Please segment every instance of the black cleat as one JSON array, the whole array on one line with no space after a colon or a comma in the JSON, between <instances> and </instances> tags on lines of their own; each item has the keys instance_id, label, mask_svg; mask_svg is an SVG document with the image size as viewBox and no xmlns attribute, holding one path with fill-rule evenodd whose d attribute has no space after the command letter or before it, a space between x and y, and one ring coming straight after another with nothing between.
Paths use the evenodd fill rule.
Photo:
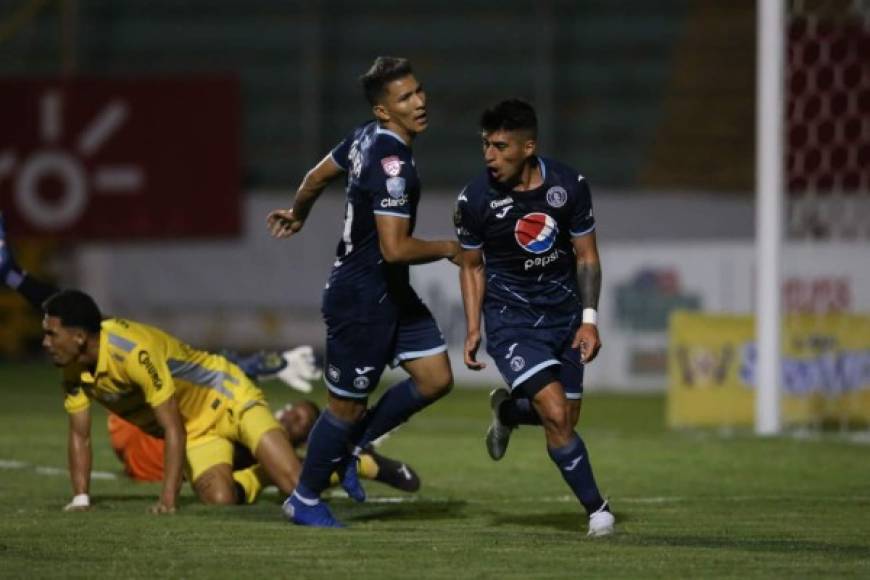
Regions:
<instances>
[{"instance_id":1,"label":"black cleat","mask_svg":"<svg viewBox=\"0 0 870 580\"><path fill-rule=\"evenodd\" d=\"M496 461L501 460L506 453L511 434L514 428L504 424L499 417L499 408L503 402L509 400L511 396L509 391L505 389L500 388L493 390L490 394L490 405L492 412L492 421L487 431L485 439L487 451L491 458Z\"/></svg>"},{"instance_id":2,"label":"black cleat","mask_svg":"<svg viewBox=\"0 0 870 580\"><path fill-rule=\"evenodd\" d=\"M412 493L418 491L421 485L421 481L418 475L411 467L404 463L389 458L379 454L369 447L364 452L370 455L378 467L378 472L374 480L381 482L394 488L405 492Z\"/></svg>"}]
</instances>

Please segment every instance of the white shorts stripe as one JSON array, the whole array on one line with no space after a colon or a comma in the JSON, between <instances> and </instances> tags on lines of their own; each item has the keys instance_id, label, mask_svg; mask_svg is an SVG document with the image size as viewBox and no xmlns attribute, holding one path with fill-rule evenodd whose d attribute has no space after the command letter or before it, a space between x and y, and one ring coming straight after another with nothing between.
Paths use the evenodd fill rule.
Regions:
<instances>
[{"instance_id":1,"label":"white shorts stripe","mask_svg":"<svg viewBox=\"0 0 870 580\"><path fill-rule=\"evenodd\" d=\"M422 351L411 351L398 354L393 360L391 366L395 367L402 361L419 359L446 351L447 347L446 343L437 347Z\"/></svg>"},{"instance_id":2,"label":"white shorts stripe","mask_svg":"<svg viewBox=\"0 0 870 580\"><path fill-rule=\"evenodd\" d=\"M516 387L542 369L551 366L561 364L557 359L548 359L527 370L513 381L511 385L511 389Z\"/></svg>"},{"instance_id":3,"label":"white shorts stripe","mask_svg":"<svg viewBox=\"0 0 870 580\"><path fill-rule=\"evenodd\" d=\"M339 396L347 398L360 399L364 399L368 398L369 394L367 393L363 393L346 391L336 386L325 380L324 382L326 385L329 391L334 393Z\"/></svg>"}]
</instances>

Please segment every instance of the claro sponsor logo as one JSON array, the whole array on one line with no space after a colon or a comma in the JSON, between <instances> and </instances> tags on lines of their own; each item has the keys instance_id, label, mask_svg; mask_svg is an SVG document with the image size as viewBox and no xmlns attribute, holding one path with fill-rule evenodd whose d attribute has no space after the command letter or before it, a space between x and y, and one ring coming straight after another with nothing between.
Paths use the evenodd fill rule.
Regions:
<instances>
[{"instance_id":1,"label":"claro sponsor logo","mask_svg":"<svg viewBox=\"0 0 870 580\"><path fill-rule=\"evenodd\" d=\"M385 198L380 201L380 205L382 208L399 207L405 206L407 203L407 197L403 197L398 199Z\"/></svg>"},{"instance_id":2,"label":"claro sponsor logo","mask_svg":"<svg viewBox=\"0 0 870 580\"><path fill-rule=\"evenodd\" d=\"M139 352L138 359L139 363L143 366L151 379L154 386L159 390L163 385L163 384L156 367L151 360L148 351L142 351Z\"/></svg>"}]
</instances>

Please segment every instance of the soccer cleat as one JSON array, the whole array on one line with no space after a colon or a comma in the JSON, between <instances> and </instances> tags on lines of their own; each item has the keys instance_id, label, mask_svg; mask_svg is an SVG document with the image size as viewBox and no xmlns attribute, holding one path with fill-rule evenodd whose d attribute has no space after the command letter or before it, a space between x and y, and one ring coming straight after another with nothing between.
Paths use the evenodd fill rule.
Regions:
<instances>
[{"instance_id":1,"label":"soccer cleat","mask_svg":"<svg viewBox=\"0 0 870 580\"><path fill-rule=\"evenodd\" d=\"M421 485L421 481L418 475L411 467L406 464L386 457L375 452L373 448L367 446L366 451L373 459L378 467L378 472L374 479L399 490L410 493L418 491Z\"/></svg>"},{"instance_id":2,"label":"soccer cleat","mask_svg":"<svg viewBox=\"0 0 870 580\"><path fill-rule=\"evenodd\" d=\"M313 389L311 382L322 378L322 371L316 364L312 346L302 346L282 353L282 357L287 364L284 369L276 374L277 378L292 388L304 393L310 393Z\"/></svg>"},{"instance_id":3,"label":"soccer cleat","mask_svg":"<svg viewBox=\"0 0 870 580\"><path fill-rule=\"evenodd\" d=\"M4 219L2 213L0 213L0 284L8 284L7 277L11 271L19 272L19 268L14 259L6 239L6 235Z\"/></svg>"},{"instance_id":4,"label":"soccer cleat","mask_svg":"<svg viewBox=\"0 0 870 580\"><path fill-rule=\"evenodd\" d=\"M328 507L322 502L318 501L312 505L307 504L294 493L286 499L282 507L285 516L293 523L297 525L326 528L344 528L343 524L335 519Z\"/></svg>"},{"instance_id":5,"label":"soccer cleat","mask_svg":"<svg viewBox=\"0 0 870 580\"><path fill-rule=\"evenodd\" d=\"M258 378L265 378L273 376L277 374L286 368L287 364L281 353L273 351L262 351L245 358L245 365L243 368L248 375Z\"/></svg>"},{"instance_id":6,"label":"soccer cleat","mask_svg":"<svg viewBox=\"0 0 870 580\"><path fill-rule=\"evenodd\" d=\"M490 406L492 410L492 421L487 431L485 439L487 451L492 459L496 461L502 459L506 452L511 434L514 428L504 424L500 419L499 414L499 408L502 403L510 399L510 393L505 389L498 388L493 390L490 394Z\"/></svg>"},{"instance_id":7,"label":"soccer cleat","mask_svg":"<svg viewBox=\"0 0 870 580\"><path fill-rule=\"evenodd\" d=\"M607 501L600 508L589 516L589 527L587 536L593 537L597 537L609 535L615 532L614 523L615 525L615 519L613 515L609 510Z\"/></svg>"},{"instance_id":8,"label":"soccer cleat","mask_svg":"<svg viewBox=\"0 0 870 580\"><path fill-rule=\"evenodd\" d=\"M366 493L359 479L358 467L359 457L354 454L348 462L340 483L343 488L350 498L357 502L364 502L366 498Z\"/></svg>"}]
</instances>

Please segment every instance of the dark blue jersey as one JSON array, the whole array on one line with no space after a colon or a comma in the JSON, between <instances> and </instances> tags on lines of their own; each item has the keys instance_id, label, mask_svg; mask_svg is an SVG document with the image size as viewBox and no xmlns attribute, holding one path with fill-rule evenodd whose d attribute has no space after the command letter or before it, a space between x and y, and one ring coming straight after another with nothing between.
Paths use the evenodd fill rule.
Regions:
<instances>
[{"instance_id":1,"label":"dark blue jersey","mask_svg":"<svg viewBox=\"0 0 870 580\"><path fill-rule=\"evenodd\" d=\"M420 194L420 183L411 149L397 134L379 127L375 120L357 128L332 150L331 158L347 172L345 215L342 236L337 248L337 259L330 278L330 283L356 283L381 287L376 280L381 280L391 288L399 291L402 286L408 286L408 264L386 264L380 251L374 215L388 215L410 220L410 233L414 230Z\"/></svg>"},{"instance_id":2,"label":"dark blue jersey","mask_svg":"<svg viewBox=\"0 0 870 580\"><path fill-rule=\"evenodd\" d=\"M486 300L520 306L575 308L580 306L576 278L576 261L571 238L588 234L595 228L589 188L585 179L576 170L550 159L538 158L544 183L532 191L506 191L490 180L487 171L466 186L459 195L454 219L460 244L467 249L482 249L486 268Z\"/></svg>"}]
</instances>

